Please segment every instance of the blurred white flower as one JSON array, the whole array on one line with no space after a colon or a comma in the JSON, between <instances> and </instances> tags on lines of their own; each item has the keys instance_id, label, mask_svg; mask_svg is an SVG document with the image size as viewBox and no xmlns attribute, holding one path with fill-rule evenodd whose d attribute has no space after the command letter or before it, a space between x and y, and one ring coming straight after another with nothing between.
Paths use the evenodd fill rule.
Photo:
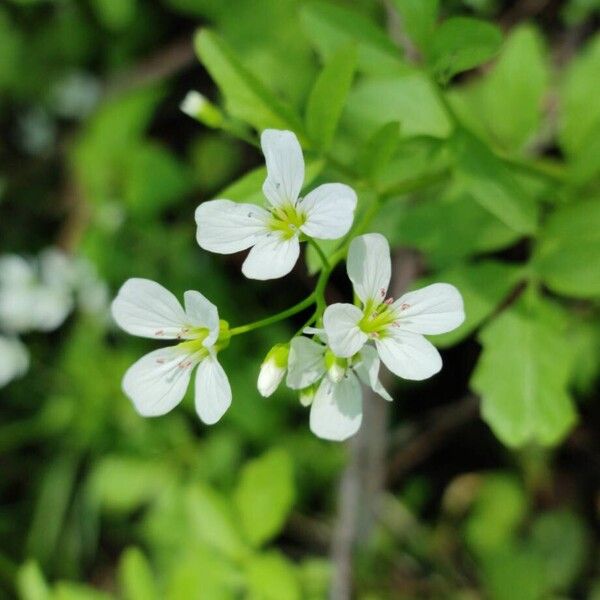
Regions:
<instances>
[{"instance_id":1,"label":"blurred white flower","mask_svg":"<svg viewBox=\"0 0 600 600\"><path fill-rule=\"evenodd\" d=\"M291 271L299 256L299 239L301 234L318 239L338 239L347 233L351 226L357 200L355 192L348 186L337 183L320 185L301 200L299 196L304 180L304 162L301 147L293 132L268 129L261 134L261 145L266 161L267 177L263 185L263 191L270 205L268 210L252 204L238 203L223 199L214 200L202 203L196 210L197 240L202 249L221 254L230 254L251 248L241 270L248 278L264 280L282 277Z\"/></svg>"},{"instance_id":2,"label":"blurred white flower","mask_svg":"<svg viewBox=\"0 0 600 600\"><path fill-rule=\"evenodd\" d=\"M351 304L333 304L326 309L323 320L328 340L333 351L340 357L351 357L361 350L369 340L374 341L379 356L388 369L398 376L412 380L421 380L432 376L441 369L442 361L438 351L423 335L440 334L453 330L464 321L464 310L461 294L454 286L444 283L438 283L407 293L395 301L386 297L391 277L390 249L386 238L379 234L367 234L354 239L350 246L347 262L348 275L353 284L355 294L361 300L362 308Z\"/></svg>"},{"instance_id":3,"label":"blurred white flower","mask_svg":"<svg viewBox=\"0 0 600 600\"><path fill-rule=\"evenodd\" d=\"M3 387L11 381L23 375L27 372L29 365L29 355L25 346L16 338L0 336L0 387Z\"/></svg>"},{"instance_id":4,"label":"blurred white flower","mask_svg":"<svg viewBox=\"0 0 600 600\"><path fill-rule=\"evenodd\" d=\"M118 325L132 335L155 339L184 340L176 345L158 349L142 357L125 373L122 388L142 416L159 416L167 413L180 403L186 393L193 369L197 367L195 382L195 405L197 413L204 423L213 424L219 420L231 404L232 395L228 379L216 356L222 342L219 334L226 333L227 324L219 321L217 308L198 291L186 291L184 295L185 310L175 296L161 285L151 280L133 278L124 283L112 304L112 314Z\"/></svg>"},{"instance_id":5,"label":"blurred white flower","mask_svg":"<svg viewBox=\"0 0 600 600\"><path fill-rule=\"evenodd\" d=\"M220 127L223 121L223 116L219 108L213 104L202 94L196 91L189 91L180 105L180 110L189 116L195 119L209 127L216 128Z\"/></svg>"},{"instance_id":6,"label":"blurred white flower","mask_svg":"<svg viewBox=\"0 0 600 600\"><path fill-rule=\"evenodd\" d=\"M328 440L343 441L356 433L361 426L362 418L362 398L361 381L386 400L391 401L391 397L380 382L378 377L380 362L374 347L366 346L357 354L351 358L343 358L335 355L327 345L306 337L296 337L291 341L288 364L288 371L286 383L291 389L300 390L300 400L303 405L311 405L310 420L310 428L317 436ZM306 332L316 332L319 339L327 339L322 331L310 329Z\"/></svg>"}]
</instances>

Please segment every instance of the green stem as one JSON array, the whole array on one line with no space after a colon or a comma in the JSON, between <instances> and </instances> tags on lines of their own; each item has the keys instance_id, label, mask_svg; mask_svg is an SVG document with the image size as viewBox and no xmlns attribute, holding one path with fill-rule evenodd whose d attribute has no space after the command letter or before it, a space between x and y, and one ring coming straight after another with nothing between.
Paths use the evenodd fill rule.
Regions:
<instances>
[{"instance_id":1,"label":"green stem","mask_svg":"<svg viewBox=\"0 0 600 600\"><path fill-rule=\"evenodd\" d=\"M316 241L312 237L307 237L307 241L316 251L321 261L323 268L328 269L330 268L329 262L325 254L322 249Z\"/></svg>"},{"instance_id":2,"label":"green stem","mask_svg":"<svg viewBox=\"0 0 600 600\"><path fill-rule=\"evenodd\" d=\"M229 332L232 337L238 335L273 324L302 311L314 304L316 300L315 297L315 291L314 291L303 300L291 307L270 317L251 323L233 328Z\"/></svg>"}]
</instances>

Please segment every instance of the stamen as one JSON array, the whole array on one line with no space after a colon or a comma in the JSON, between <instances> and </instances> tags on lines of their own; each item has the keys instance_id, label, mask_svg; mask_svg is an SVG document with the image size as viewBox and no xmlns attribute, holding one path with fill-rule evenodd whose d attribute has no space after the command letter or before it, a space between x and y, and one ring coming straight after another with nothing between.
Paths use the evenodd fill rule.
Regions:
<instances>
[{"instance_id":1,"label":"stamen","mask_svg":"<svg viewBox=\"0 0 600 600\"><path fill-rule=\"evenodd\" d=\"M155 331L155 335L157 336L161 336L165 334L164 330L160 329L160 330Z\"/></svg>"},{"instance_id":2,"label":"stamen","mask_svg":"<svg viewBox=\"0 0 600 600\"><path fill-rule=\"evenodd\" d=\"M391 305L394 301L393 297L388 297L384 302L384 304L389 305Z\"/></svg>"},{"instance_id":3,"label":"stamen","mask_svg":"<svg viewBox=\"0 0 600 600\"><path fill-rule=\"evenodd\" d=\"M380 294L381 298L385 298L386 294L386 290L383 288L380 289Z\"/></svg>"},{"instance_id":4,"label":"stamen","mask_svg":"<svg viewBox=\"0 0 600 600\"><path fill-rule=\"evenodd\" d=\"M156 359L156 363L161 364L165 364L165 362L166 362L164 358L158 358L160 359Z\"/></svg>"},{"instance_id":5,"label":"stamen","mask_svg":"<svg viewBox=\"0 0 600 600\"><path fill-rule=\"evenodd\" d=\"M411 307L410 306L410 305L406 303L404 303L400 306L400 310L405 310Z\"/></svg>"}]
</instances>

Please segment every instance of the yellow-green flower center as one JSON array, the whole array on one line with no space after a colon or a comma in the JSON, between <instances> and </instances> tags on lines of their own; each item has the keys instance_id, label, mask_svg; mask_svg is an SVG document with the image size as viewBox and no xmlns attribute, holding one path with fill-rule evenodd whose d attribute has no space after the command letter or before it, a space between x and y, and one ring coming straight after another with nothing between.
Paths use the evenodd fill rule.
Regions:
<instances>
[{"instance_id":1,"label":"yellow-green flower center","mask_svg":"<svg viewBox=\"0 0 600 600\"><path fill-rule=\"evenodd\" d=\"M268 224L269 228L273 231L280 232L284 239L290 239L298 234L300 227L306 222L306 215L297 209L293 205L289 203L273 209L271 218Z\"/></svg>"},{"instance_id":2,"label":"yellow-green flower center","mask_svg":"<svg viewBox=\"0 0 600 600\"><path fill-rule=\"evenodd\" d=\"M187 354L193 354L200 360L206 357L209 353L208 349L204 346L204 342L210 333L209 329L205 327L195 327L187 330L187 335L194 337L178 344L177 347ZM217 352L224 348L228 345L230 340L229 325L226 321L220 319L219 326L219 334L214 346Z\"/></svg>"},{"instance_id":3,"label":"yellow-green flower center","mask_svg":"<svg viewBox=\"0 0 600 600\"><path fill-rule=\"evenodd\" d=\"M364 315L359 324L360 329L365 333L370 334L376 334L380 336L385 335L387 328L397 320L397 316L394 310L387 304L382 303L375 307L367 305L364 311Z\"/></svg>"}]
</instances>

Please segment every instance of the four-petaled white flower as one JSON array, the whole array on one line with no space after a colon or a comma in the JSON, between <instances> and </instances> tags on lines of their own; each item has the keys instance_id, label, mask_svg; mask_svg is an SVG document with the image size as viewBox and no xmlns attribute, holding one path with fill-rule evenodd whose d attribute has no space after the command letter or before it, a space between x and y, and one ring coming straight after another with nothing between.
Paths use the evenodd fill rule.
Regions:
<instances>
[{"instance_id":1,"label":"four-petaled white flower","mask_svg":"<svg viewBox=\"0 0 600 600\"><path fill-rule=\"evenodd\" d=\"M301 402L306 405L311 403L310 428L317 436L328 440L343 441L357 432L362 423L362 398L361 381L386 400L391 401L391 397L378 379L380 362L374 347L365 346L356 354L350 358L337 357L328 346L315 340L319 338L326 340L326 335L321 330L304 330L317 334L314 339L303 337L295 337L291 342L286 383L290 388L301 390Z\"/></svg>"},{"instance_id":2,"label":"four-petaled white flower","mask_svg":"<svg viewBox=\"0 0 600 600\"><path fill-rule=\"evenodd\" d=\"M323 184L306 195L302 200L299 196L304 178L304 163L301 147L293 132L268 129L261 134L261 146L266 159L267 175L262 191L270 204L269 211L253 204L238 203L223 199L214 200L202 203L196 210L197 240L202 249L221 254L230 254L251 248L242 268L244 275L249 278L263 280L278 278L288 274L294 266L299 256L299 239L301 234L318 239L337 239L345 235L350 229L357 200L355 192L348 186L340 183Z\"/></svg>"},{"instance_id":3,"label":"four-petaled white flower","mask_svg":"<svg viewBox=\"0 0 600 600\"><path fill-rule=\"evenodd\" d=\"M379 234L367 234L354 239L350 245L347 262L347 273L353 284L354 291L362 303L362 308L351 304L335 304L328 307L324 314L323 321L329 344L337 356L351 357L361 350L369 340L374 341L379 356L388 369L402 378L413 380L422 380L432 376L441 369L442 361L438 351L422 334L440 334L453 330L464 321L464 311L462 297L457 289L450 284L436 283L404 295L395 301L387 296L391 275L390 249L386 238Z\"/></svg>"},{"instance_id":4,"label":"four-petaled white flower","mask_svg":"<svg viewBox=\"0 0 600 600\"><path fill-rule=\"evenodd\" d=\"M216 357L217 351L228 342L227 324L219 319L217 308L198 291L186 291L184 295L185 310L174 295L156 282L144 279L129 279L121 288L112 305L112 313L119 326L132 335L157 339L180 340L179 344L150 352L135 363L126 373L123 380L123 391L130 397L139 413L144 416L160 416L172 410L183 398L187 389L193 369L197 366L195 381L195 407L200 418L207 424L216 424L231 404L231 388L227 377Z\"/></svg>"}]
</instances>

